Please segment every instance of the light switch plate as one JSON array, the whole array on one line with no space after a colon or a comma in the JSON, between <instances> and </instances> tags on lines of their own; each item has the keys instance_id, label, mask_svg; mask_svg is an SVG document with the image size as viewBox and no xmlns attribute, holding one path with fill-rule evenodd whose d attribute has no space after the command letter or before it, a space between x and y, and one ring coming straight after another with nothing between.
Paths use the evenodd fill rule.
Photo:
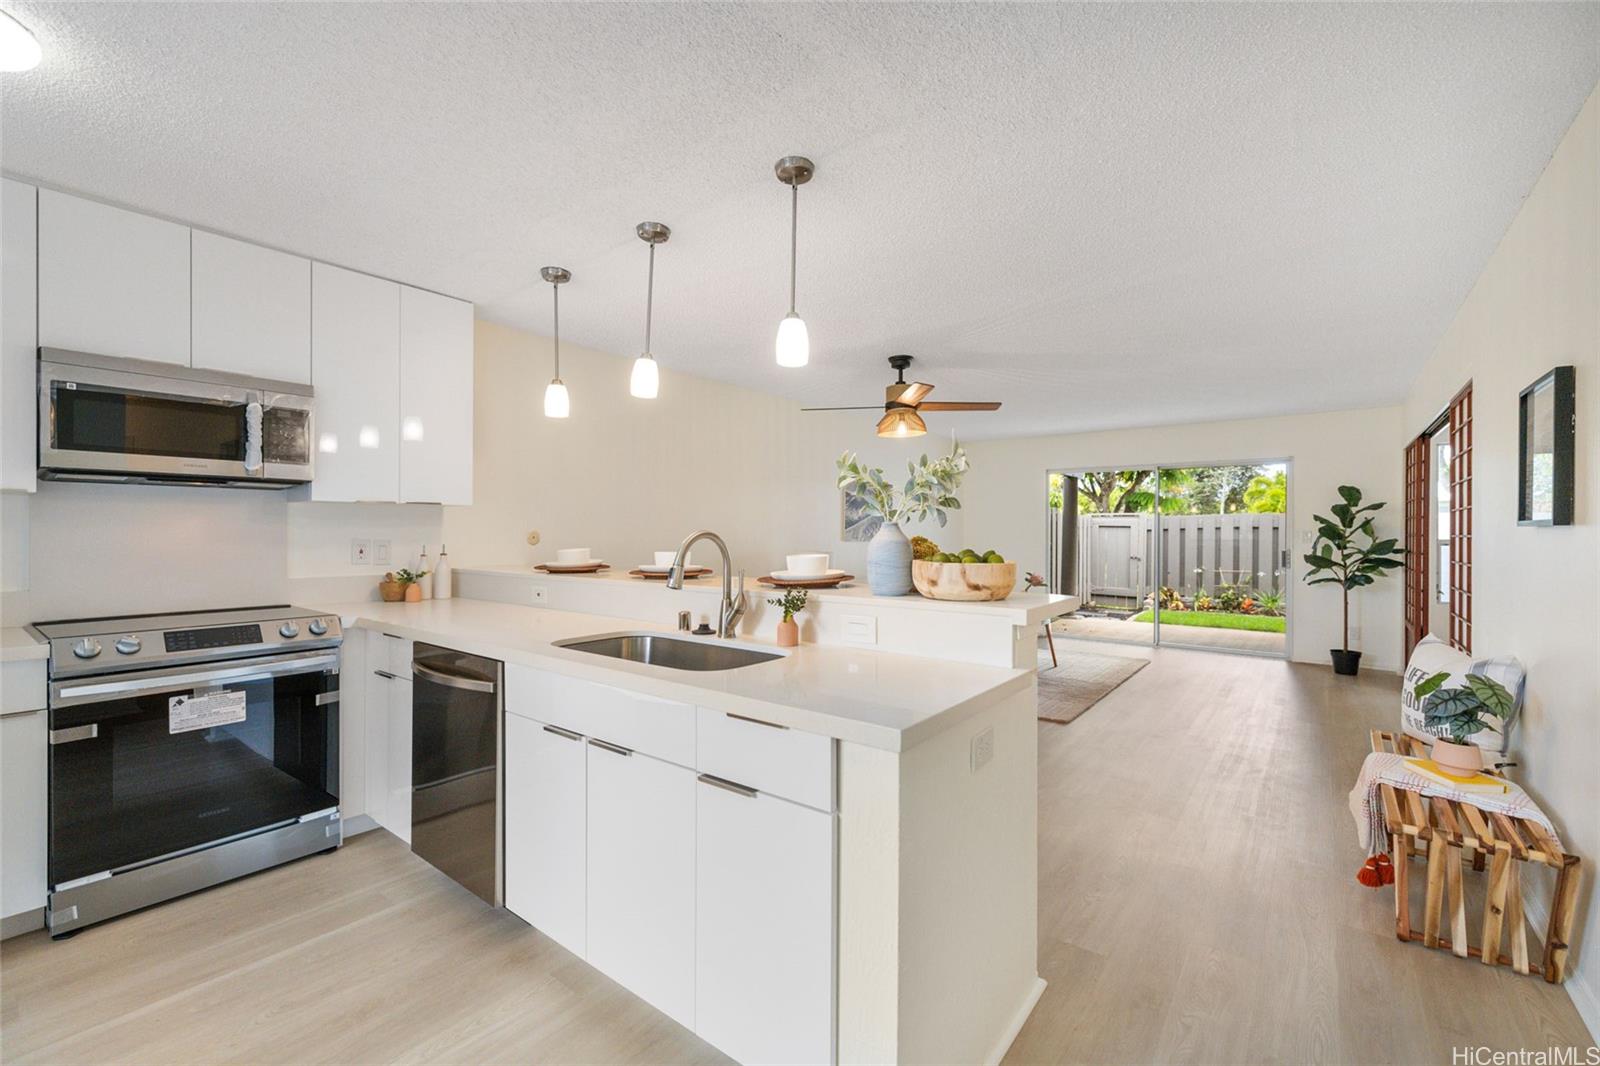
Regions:
<instances>
[{"instance_id":1,"label":"light switch plate","mask_svg":"<svg viewBox=\"0 0 1600 1066\"><path fill-rule=\"evenodd\" d=\"M352 565L367 565L371 560L371 541L364 538L352 538L350 548L350 561Z\"/></svg>"},{"instance_id":2,"label":"light switch plate","mask_svg":"<svg viewBox=\"0 0 1600 1066\"><path fill-rule=\"evenodd\" d=\"M386 539L375 539L372 543L372 561L374 565L387 566L391 560L391 548L390 541Z\"/></svg>"},{"instance_id":3,"label":"light switch plate","mask_svg":"<svg viewBox=\"0 0 1600 1066\"><path fill-rule=\"evenodd\" d=\"M877 644L877 620L875 616L847 615L842 618L844 630L844 640L850 643L868 645Z\"/></svg>"}]
</instances>

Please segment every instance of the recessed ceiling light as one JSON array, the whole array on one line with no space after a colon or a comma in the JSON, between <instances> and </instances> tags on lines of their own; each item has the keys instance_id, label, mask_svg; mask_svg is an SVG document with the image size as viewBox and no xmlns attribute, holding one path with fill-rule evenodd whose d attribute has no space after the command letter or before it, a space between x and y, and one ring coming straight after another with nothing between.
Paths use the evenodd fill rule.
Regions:
<instances>
[{"instance_id":1,"label":"recessed ceiling light","mask_svg":"<svg viewBox=\"0 0 1600 1066\"><path fill-rule=\"evenodd\" d=\"M37 66L42 58L42 51L36 38L29 30L9 14L0 11L0 72L19 72L29 70Z\"/></svg>"}]
</instances>

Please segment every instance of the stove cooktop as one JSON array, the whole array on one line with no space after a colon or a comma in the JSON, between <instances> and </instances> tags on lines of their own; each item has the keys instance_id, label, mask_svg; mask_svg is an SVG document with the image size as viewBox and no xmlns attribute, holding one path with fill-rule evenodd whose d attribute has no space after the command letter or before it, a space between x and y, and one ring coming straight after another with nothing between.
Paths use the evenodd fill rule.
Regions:
<instances>
[{"instance_id":1,"label":"stove cooktop","mask_svg":"<svg viewBox=\"0 0 1600 1066\"><path fill-rule=\"evenodd\" d=\"M339 618L287 604L234 609L39 622L29 628L50 644L50 677L55 678L234 659L336 646L343 640Z\"/></svg>"}]
</instances>

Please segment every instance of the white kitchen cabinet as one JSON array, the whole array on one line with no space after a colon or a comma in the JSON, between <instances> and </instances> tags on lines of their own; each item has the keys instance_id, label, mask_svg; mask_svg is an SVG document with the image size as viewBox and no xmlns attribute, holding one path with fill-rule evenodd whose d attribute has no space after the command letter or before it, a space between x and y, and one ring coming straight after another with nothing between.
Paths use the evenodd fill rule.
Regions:
<instances>
[{"instance_id":1,"label":"white kitchen cabinet","mask_svg":"<svg viewBox=\"0 0 1600 1066\"><path fill-rule=\"evenodd\" d=\"M315 391L317 448L311 499L327 501L397 501L399 490L399 458L400 286L393 282L316 262L312 267L312 383Z\"/></svg>"},{"instance_id":2,"label":"white kitchen cabinet","mask_svg":"<svg viewBox=\"0 0 1600 1066\"><path fill-rule=\"evenodd\" d=\"M586 747L583 736L516 714L505 715L505 836L505 899L507 908L579 957L586 955Z\"/></svg>"},{"instance_id":3,"label":"white kitchen cabinet","mask_svg":"<svg viewBox=\"0 0 1600 1066\"><path fill-rule=\"evenodd\" d=\"M41 346L188 365L191 359L190 234L189 227L43 188L38 199L38 332Z\"/></svg>"},{"instance_id":4,"label":"white kitchen cabinet","mask_svg":"<svg viewBox=\"0 0 1600 1066\"><path fill-rule=\"evenodd\" d=\"M411 840L412 809L412 685L408 674L387 680L387 744L388 766L387 779L388 793L385 828L408 844Z\"/></svg>"},{"instance_id":5,"label":"white kitchen cabinet","mask_svg":"<svg viewBox=\"0 0 1600 1066\"><path fill-rule=\"evenodd\" d=\"M403 285L400 290L400 502L470 505L473 486L473 309L470 303Z\"/></svg>"},{"instance_id":6,"label":"white kitchen cabinet","mask_svg":"<svg viewBox=\"0 0 1600 1066\"><path fill-rule=\"evenodd\" d=\"M192 366L298 383L311 383L311 263L307 259L203 231L192 232Z\"/></svg>"},{"instance_id":7,"label":"white kitchen cabinet","mask_svg":"<svg viewBox=\"0 0 1600 1066\"><path fill-rule=\"evenodd\" d=\"M685 1026L694 1026L695 814L695 774L690 770L637 753L621 754L591 740L587 746L587 959L591 964Z\"/></svg>"},{"instance_id":8,"label":"white kitchen cabinet","mask_svg":"<svg viewBox=\"0 0 1600 1066\"><path fill-rule=\"evenodd\" d=\"M696 864L695 1033L739 1061L749 1063L825 1063L833 1060L834 947L834 816L765 794L736 791L701 780L697 793Z\"/></svg>"},{"instance_id":9,"label":"white kitchen cabinet","mask_svg":"<svg viewBox=\"0 0 1600 1066\"><path fill-rule=\"evenodd\" d=\"M369 630L365 634L366 671L365 676L365 798L367 813L382 827L409 843L411 823L411 697L410 664L412 641Z\"/></svg>"},{"instance_id":10,"label":"white kitchen cabinet","mask_svg":"<svg viewBox=\"0 0 1600 1066\"><path fill-rule=\"evenodd\" d=\"M0 180L0 490L36 491L37 378L37 189L9 178Z\"/></svg>"},{"instance_id":11,"label":"white kitchen cabinet","mask_svg":"<svg viewBox=\"0 0 1600 1066\"><path fill-rule=\"evenodd\" d=\"M44 659L8 662L0 673L0 916L9 919L30 911L41 911L39 922L7 930L14 933L41 926L47 891L48 773L48 713L46 709L46 664Z\"/></svg>"},{"instance_id":12,"label":"white kitchen cabinet","mask_svg":"<svg viewBox=\"0 0 1600 1066\"><path fill-rule=\"evenodd\" d=\"M367 652L367 634L362 630L346 629L342 643L339 679L339 800L346 836L351 835L350 820L368 814L367 795L367 746L366 742L368 681L378 682L370 673Z\"/></svg>"}]
</instances>

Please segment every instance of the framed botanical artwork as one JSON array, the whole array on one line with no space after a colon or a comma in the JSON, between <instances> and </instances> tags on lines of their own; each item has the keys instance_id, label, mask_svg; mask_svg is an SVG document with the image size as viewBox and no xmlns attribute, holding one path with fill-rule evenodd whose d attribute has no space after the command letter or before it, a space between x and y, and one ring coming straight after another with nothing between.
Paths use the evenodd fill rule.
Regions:
<instances>
[{"instance_id":1,"label":"framed botanical artwork","mask_svg":"<svg viewBox=\"0 0 1600 1066\"><path fill-rule=\"evenodd\" d=\"M1538 526L1571 525L1574 516L1575 372L1573 366L1558 366L1520 392L1519 406L1518 524Z\"/></svg>"}]
</instances>

